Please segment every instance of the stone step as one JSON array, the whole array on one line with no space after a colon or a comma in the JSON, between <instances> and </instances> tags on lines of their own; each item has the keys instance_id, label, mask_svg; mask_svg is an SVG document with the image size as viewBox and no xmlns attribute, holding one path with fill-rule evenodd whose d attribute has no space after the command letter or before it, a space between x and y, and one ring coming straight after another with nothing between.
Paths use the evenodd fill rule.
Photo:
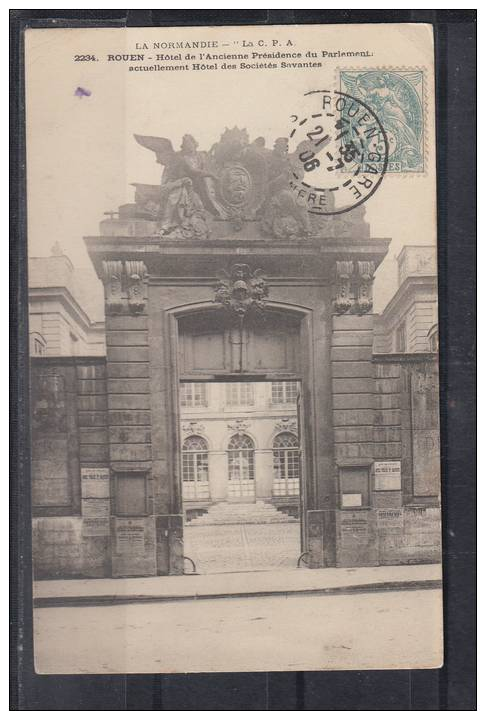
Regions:
<instances>
[{"instance_id":1,"label":"stone step","mask_svg":"<svg viewBox=\"0 0 486 711\"><path fill-rule=\"evenodd\" d=\"M215 504L214 506L210 507L210 511L213 511L217 510L224 513L231 512L238 513L236 512L244 513L256 511L257 513L261 512L265 512L276 511L275 506L268 504L263 505L255 504L244 504L236 503L234 504Z\"/></svg>"},{"instance_id":2,"label":"stone step","mask_svg":"<svg viewBox=\"0 0 486 711\"><path fill-rule=\"evenodd\" d=\"M264 515L282 515L281 512L274 510L265 510L233 510L215 511L211 514L211 510L205 515L220 516L235 515L233 516L255 515L255 516Z\"/></svg>"},{"instance_id":3,"label":"stone step","mask_svg":"<svg viewBox=\"0 0 486 711\"><path fill-rule=\"evenodd\" d=\"M192 524L197 525L215 525L220 524L229 525L238 524L242 525L246 524L273 523L287 523L289 519L270 519L263 517L257 519L242 518L240 519L236 518L220 519L215 520L213 519L205 519L203 518L193 519Z\"/></svg>"},{"instance_id":4,"label":"stone step","mask_svg":"<svg viewBox=\"0 0 486 711\"><path fill-rule=\"evenodd\" d=\"M298 522L295 518L284 513L275 508L271 503L259 501L254 503L223 502L216 504L210 508L208 512L191 520L187 525L191 526L241 524L276 523L281 523Z\"/></svg>"},{"instance_id":5,"label":"stone step","mask_svg":"<svg viewBox=\"0 0 486 711\"><path fill-rule=\"evenodd\" d=\"M286 520L286 515L260 514L259 515L253 514L239 514L241 515L233 514L224 515L218 514L217 516L213 516L209 515L203 515L198 517L198 520L203 519L217 521L232 521L239 520L243 521L248 520L259 520L263 518L267 520Z\"/></svg>"},{"instance_id":6,"label":"stone step","mask_svg":"<svg viewBox=\"0 0 486 711\"><path fill-rule=\"evenodd\" d=\"M224 524L234 524L257 523L286 523L297 519L290 517L285 518L265 517L254 518L246 517L240 517L242 518L233 517L213 519L202 516L192 519L191 524L197 525Z\"/></svg>"}]
</instances>

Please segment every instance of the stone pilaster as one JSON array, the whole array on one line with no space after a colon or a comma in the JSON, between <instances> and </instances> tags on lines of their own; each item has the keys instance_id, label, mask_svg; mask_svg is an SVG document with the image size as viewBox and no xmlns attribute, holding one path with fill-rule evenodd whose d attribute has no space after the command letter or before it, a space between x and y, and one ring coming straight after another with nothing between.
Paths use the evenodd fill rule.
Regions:
<instances>
[{"instance_id":1,"label":"stone pilaster","mask_svg":"<svg viewBox=\"0 0 486 711\"><path fill-rule=\"evenodd\" d=\"M148 321L145 312L147 300L147 266L140 260L103 261L105 293L107 359L107 396L108 442L112 497L112 563L114 576L156 574L155 524L153 518L153 492L151 438L151 417L148 342Z\"/></svg>"},{"instance_id":2,"label":"stone pilaster","mask_svg":"<svg viewBox=\"0 0 486 711\"><path fill-rule=\"evenodd\" d=\"M375 414L375 393L372 357L373 333L373 315L359 315L367 306L368 293L358 267L355 271L354 302L349 314L334 316L331 353L332 381L332 398L335 448L337 503L336 519L337 537L337 566L374 565L377 561L376 537L370 497L372 465L374 458L374 440L373 429ZM351 500L344 493L350 481L355 481L356 493L360 500L356 499L356 507L346 505Z\"/></svg>"}]
</instances>

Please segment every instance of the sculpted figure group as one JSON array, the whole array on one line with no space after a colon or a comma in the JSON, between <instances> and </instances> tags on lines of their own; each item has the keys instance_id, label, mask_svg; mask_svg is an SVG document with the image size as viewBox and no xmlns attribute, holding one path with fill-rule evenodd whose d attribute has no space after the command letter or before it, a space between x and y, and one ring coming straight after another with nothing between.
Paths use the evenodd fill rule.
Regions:
<instances>
[{"instance_id":1,"label":"sculpted figure group","mask_svg":"<svg viewBox=\"0 0 486 711\"><path fill-rule=\"evenodd\" d=\"M277 137L272 148L267 148L263 136L250 142L247 130L235 127L225 130L220 139L207 152L198 150L198 143L192 135L184 134L179 151L175 151L170 140L160 137L134 135L137 142L154 153L157 162L164 167L160 186L136 184L135 202L138 216L155 221L161 237L172 239L204 239L211 236L211 227L215 221L227 221L236 233L248 222L256 222L263 236L276 239L302 239L318 232L321 226L318 217L310 215L305 205L301 205L291 187L291 177L295 176L297 163L288 152L288 138Z\"/></svg>"}]
</instances>

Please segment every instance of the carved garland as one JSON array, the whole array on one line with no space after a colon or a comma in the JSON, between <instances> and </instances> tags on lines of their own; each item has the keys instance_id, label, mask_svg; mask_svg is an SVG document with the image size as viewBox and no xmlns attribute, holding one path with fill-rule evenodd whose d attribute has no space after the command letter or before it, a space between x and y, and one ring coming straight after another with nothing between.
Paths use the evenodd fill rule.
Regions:
<instances>
[{"instance_id":1,"label":"carved garland","mask_svg":"<svg viewBox=\"0 0 486 711\"><path fill-rule=\"evenodd\" d=\"M203 435L205 432L205 426L203 423L195 421L190 421L182 423L182 430L185 436L194 435Z\"/></svg>"},{"instance_id":2,"label":"carved garland","mask_svg":"<svg viewBox=\"0 0 486 711\"><path fill-rule=\"evenodd\" d=\"M249 420L243 419L237 419L232 423L228 423L227 426L228 430L233 431L236 433L243 433L247 432L250 426Z\"/></svg>"},{"instance_id":3,"label":"carved garland","mask_svg":"<svg viewBox=\"0 0 486 711\"><path fill-rule=\"evenodd\" d=\"M292 417L284 417L276 422L274 428L276 433L287 432L297 435L298 433L298 427L296 418Z\"/></svg>"}]
</instances>

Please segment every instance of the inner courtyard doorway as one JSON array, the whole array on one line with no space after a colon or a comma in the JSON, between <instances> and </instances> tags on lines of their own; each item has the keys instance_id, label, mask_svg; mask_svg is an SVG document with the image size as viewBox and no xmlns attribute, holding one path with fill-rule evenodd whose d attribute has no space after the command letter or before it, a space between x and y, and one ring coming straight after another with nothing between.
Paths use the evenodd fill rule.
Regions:
<instances>
[{"instance_id":1,"label":"inner courtyard doorway","mask_svg":"<svg viewBox=\"0 0 486 711\"><path fill-rule=\"evenodd\" d=\"M302 458L299 414L300 384L297 380L275 381L232 380L228 382L181 382L179 392L181 443L180 455L184 520L184 553L189 570L194 563L199 574L296 567L301 550L301 528Z\"/></svg>"}]
</instances>

